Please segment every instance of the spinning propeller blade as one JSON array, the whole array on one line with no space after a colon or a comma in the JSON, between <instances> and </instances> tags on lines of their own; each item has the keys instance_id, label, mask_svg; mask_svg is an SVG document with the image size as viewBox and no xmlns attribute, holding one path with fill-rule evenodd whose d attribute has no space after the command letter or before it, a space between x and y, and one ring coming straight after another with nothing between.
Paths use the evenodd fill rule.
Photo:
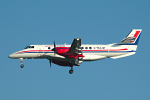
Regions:
<instances>
[{"instance_id":1,"label":"spinning propeller blade","mask_svg":"<svg viewBox=\"0 0 150 100\"><path fill-rule=\"evenodd\" d=\"M49 60L50 64L50 68L51 68L51 64L52 60Z\"/></svg>"},{"instance_id":2,"label":"spinning propeller blade","mask_svg":"<svg viewBox=\"0 0 150 100\"><path fill-rule=\"evenodd\" d=\"M56 52L56 45L54 40L54 48L51 50L54 51L54 56Z\"/></svg>"}]
</instances>

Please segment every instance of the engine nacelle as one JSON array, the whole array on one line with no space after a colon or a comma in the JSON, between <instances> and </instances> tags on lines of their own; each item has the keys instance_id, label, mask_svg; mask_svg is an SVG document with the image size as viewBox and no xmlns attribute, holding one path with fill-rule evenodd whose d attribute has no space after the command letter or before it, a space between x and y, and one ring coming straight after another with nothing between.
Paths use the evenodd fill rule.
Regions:
<instances>
[{"instance_id":1,"label":"engine nacelle","mask_svg":"<svg viewBox=\"0 0 150 100\"><path fill-rule=\"evenodd\" d=\"M68 47L56 47L56 53L59 54L63 53L68 52L70 48Z\"/></svg>"}]
</instances>

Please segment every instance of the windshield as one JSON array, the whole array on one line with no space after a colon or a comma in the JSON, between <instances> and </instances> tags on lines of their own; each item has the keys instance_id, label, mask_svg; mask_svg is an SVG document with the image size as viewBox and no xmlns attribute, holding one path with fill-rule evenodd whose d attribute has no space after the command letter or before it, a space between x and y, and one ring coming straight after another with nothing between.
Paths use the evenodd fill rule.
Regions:
<instances>
[{"instance_id":1,"label":"windshield","mask_svg":"<svg viewBox=\"0 0 150 100\"><path fill-rule=\"evenodd\" d=\"M34 48L34 46L28 46L24 49L33 48Z\"/></svg>"},{"instance_id":2,"label":"windshield","mask_svg":"<svg viewBox=\"0 0 150 100\"><path fill-rule=\"evenodd\" d=\"M26 50L29 46L26 46L28 47L25 47Z\"/></svg>"}]
</instances>

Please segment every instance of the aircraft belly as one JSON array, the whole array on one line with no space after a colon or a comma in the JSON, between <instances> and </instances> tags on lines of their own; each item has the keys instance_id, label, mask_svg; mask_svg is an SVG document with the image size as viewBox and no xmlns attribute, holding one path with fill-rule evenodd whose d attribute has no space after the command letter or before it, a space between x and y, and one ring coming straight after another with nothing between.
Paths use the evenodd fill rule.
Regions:
<instances>
[{"instance_id":1,"label":"aircraft belly","mask_svg":"<svg viewBox=\"0 0 150 100\"><path fill-rule=\"evenodd\" d=\"M96 54L98 53L84 53L83 55L86 57L83 57L83 61L93 61L103 59L108 57L101 55Z\"/></svg>"},{"instance_id":2,"label":"aircraft belly","mask_svg":"<svg viewBox=\"0 0 150 100\"><path fill-rule=\"evenodd\" d=\"M86 53L82 54L86 57L83 57L83 61L92 61L99 60L112 57L122 55L126 53L121 53L117 52L119 53L108 52L106 53Z\"/></svg>"}]
</instances>

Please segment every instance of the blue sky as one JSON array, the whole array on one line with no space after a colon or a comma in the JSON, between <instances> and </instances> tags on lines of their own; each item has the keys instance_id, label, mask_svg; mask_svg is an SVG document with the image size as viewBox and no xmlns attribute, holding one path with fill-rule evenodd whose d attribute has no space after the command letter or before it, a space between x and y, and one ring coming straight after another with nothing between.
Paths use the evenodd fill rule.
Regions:
<instances>
[{"instance_id":1,"label":"blue sky","mask_svg":"<svg viewBox=\"0 0 150 100\"><path fill-rule=\"evenodd\" d=\"M1 47L0 66L0 99L3 100L42 100L57 100L61 99L66 100L137 100L150 100L150 66L149 59L150 53L146 50L149 50L149 41L150 33L149 29L150 25L150 6L149 8L150 0L81 0L20 0L0 0L0 43ZM62 67L52 64L52 68L50 68L48 60L42 60L38 59L34 60L24 60L25 67L21 70L20 65L20 60L16 59L9 59L8 55L24 48L30 44L53 44L54 39L57 44L65 44L63 43L71 44L74 38L81 38L83 44L105 44L119 42L132 30L137 28L143 29L138 48L137 53L132 56L115 60L111 59L107 59L91 62L84 62L78 67L74 67L74 72L71 76L68 72L70 68L68 67Z\"/></svg>"}]
</instances>

